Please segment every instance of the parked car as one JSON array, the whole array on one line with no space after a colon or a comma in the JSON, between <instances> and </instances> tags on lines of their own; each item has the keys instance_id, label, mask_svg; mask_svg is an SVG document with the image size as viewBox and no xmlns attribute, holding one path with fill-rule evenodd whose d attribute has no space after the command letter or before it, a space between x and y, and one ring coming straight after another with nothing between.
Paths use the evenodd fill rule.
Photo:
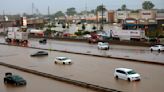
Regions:
<instances>
[{"instance_id":1,"label":"parked car","mask_svg":"<svg viewBox=\"0 0 164 92\"><path fill-rule=\"evenodd\" d=\"M156 45L154 45L150 47L150 50L153 51L153 50L162 51L164 50L164 45L160 44Z\"/></svg>"},{"instance_id":2,"label":"parked car","mask_svg":"<svg viewBox=\"0 0 164 92\"><path fill-rule=\"evenodd\" d=\"M21 77L22 76L16 75L12 75L12 73L6 73L4 79L4 83L7 84L7 83L14 84L16 86L22 85L26 85L27 84L26 80Z\"/></svg>"},{"instance_id":3,"label":"parked car","mask_svg":"<svg viewBox=\"0 0 164 92\"><path fill-rule=\"evenodd\" d=\"M141 80L140 74L136 73L133 69L123 68L116 68L114 74L114 76L117 80L118 78L130 81L139 80Z\"/></svg>"},{"instance_id":4,"label":"parked car","mask_svg":"<svg viewBox=\"0 0 164 92\"><path fill-rule=\"evenodd\" d=\"M57 63L62 64L72 64L72 60L70 58L64 57L56 57L54 63L57 64Z\"/></svg>"},{"instance_id":5,"label":"parked car","mask_svg":"<svg viewBox=\"0 0 164 92\"><path fill-rule=\"evenodd\" d=\"M39 51L35 53L30 55L30 56L34 57L35 56L47 56L48 54L48 52L43 51Z\"/></svg>"},{"instance_id":6,"label":"parked car","mask_svg":"<svg viewBox=\"0 0 164 92\"><path fill-rule=\"evenodd\" d=\"M82 35L84 36L82 37L87 39L91 37L91 35L89 34L85 34L87 35Z\"/></svg>"},{"instance_id":7,"label":"parked car","mask_svg":"<svg viewBox=\"0 0 164 92\"><path fill-rule=\"evenodd\" d=\"M105 42L98 42L98 46L97 44L98 48L98 49L107 50L109 49L109 44Z\"/></svg>"},{"instance_id":8,"label":"parked car","mask_svg":"<svg viewBox=\"0 0 164 92\"><path fill-rule=\"evenodd\" d=\"M47 43L47 39L44 38L44 39L39 40L39 43L46 44Z\"/></svg>"}]
</instances>

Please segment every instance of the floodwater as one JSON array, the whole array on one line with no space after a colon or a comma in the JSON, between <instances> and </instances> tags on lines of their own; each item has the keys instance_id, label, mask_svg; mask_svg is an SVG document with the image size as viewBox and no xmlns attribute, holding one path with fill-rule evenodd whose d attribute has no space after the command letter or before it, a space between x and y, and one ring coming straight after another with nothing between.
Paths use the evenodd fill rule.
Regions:
<instances>
[{"instance_id":1,"label":"floodwater","mask_svg":"<svg viewBox=\"0 0 164 92\"><path fill-rule=\"evenodd\" d=\"M72 85L67 84L62 82L56 81L48 78L42 77L35 75L27 73L13 69L2 66L0 66L0 92L97 92L89 89L88 89ZM12 72L14 74L19 75L24 78L27 82L27 85L25 86L16 87L16 86L9 84L5 84L3 83L3 79L5 75L6 72Z\"/></svg>"},{"instance_id":2,"label":"floodwater","mask_svg":"<svg viewBox=\"0 0 164 92\"><path fill-rule=\"evenodd\" d=\"M160 62L164 63L164 52L160 52L160 53L156 51L151 52L149 48L149 47L130 46L111 45L110 46L110 50L98 50L97 48L97 44L92 44L77 42L60 41L52 40L48 40L48 43L46 44L39 44L39 39L29 39L29 43L28 46L31 47L35 47L48 49L52 49L66 51L76 52L92 54L108 56L115 57L125 58L132 59L148 61L155 62ZM5 42L3 37L0 37L0 43L5 43Z\"/></svg>"},{"instance_id":3,"label":"floodwater","mask_svg":"<svg viewBox=\"0 0 164 92\"><path fill-rule=\"evenodd\" d=\"M24 48L21 47L9 46L0 45L0 62L3 62L23 67L40 71L59 76L64 77L75 80L77 80L101 86L119 90L121 91L130 92L163 92L164 90L164 86L163 88L164 82L163 78L164 74L164 66L160 65L147 64L143 63L124 61L126 60L121 60L105 58L89 56L85 55L81 55L66 53L51 51L46 51L50 54L48 56L40 57L30 57L30 54L40 50L36 49ZM135 70L139 73L140 73L142 78L141 81L127 82L129 81L121 80L122 79L116 80L113 75L114 71L114 69L118 67L122 67L131 68ZM54 58L58 56L65 56L71 58L73 63L72 65L66 65L54 64ZM63 89L64 91L68 89ZM81 91L77 91L75 92L79 92ZM47 84L46 87L48 86Z\"/></svg>"},{"instance_id":4,"label":"floodwater","mask_svg":"<svg viewBox=\"0 0 164 92\"><path fill-rule=\"evenodd\" d=\"M164 64L164 52L160 52L160 53L156 51L151 52L149 49L149 47L130 46L126 46L112 45L110 46L110 50L98 50L97 48L97 44L93 44L83 43L74 42L60 41L48 40L48 43L46 44L39 44L37 39L31 39L29 45L30 47L34 47L45 48L58 50L67 51L75 52L86 53L100 55L115 57L125 58L141 60L156 62L163 62Z\"/></svg>"}]
</instances>

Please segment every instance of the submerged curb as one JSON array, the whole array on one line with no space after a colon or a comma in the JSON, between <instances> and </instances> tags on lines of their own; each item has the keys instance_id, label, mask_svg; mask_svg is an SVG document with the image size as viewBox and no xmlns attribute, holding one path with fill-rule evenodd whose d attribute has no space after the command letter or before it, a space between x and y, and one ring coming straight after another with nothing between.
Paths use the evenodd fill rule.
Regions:
<instances>
[{"instance_id":1,"label":"submerged curb","mask_svg":"<svg viewBox=\"0 0 164 92\"><path fill-rule=\"evenodd\" d=\"M90 84L88 83L79 81L66 78L50 74L41 72L36 70L29 69L18 66L13 65L2 62L0 62L0 65L12 68L26 72L41 76L49 78L60 81L75 85L82 87L87 88L101 92L123 92L121 91L120 91L113 89L108 88L99 86L99 85Z\"/></svg>"}]
</instances>

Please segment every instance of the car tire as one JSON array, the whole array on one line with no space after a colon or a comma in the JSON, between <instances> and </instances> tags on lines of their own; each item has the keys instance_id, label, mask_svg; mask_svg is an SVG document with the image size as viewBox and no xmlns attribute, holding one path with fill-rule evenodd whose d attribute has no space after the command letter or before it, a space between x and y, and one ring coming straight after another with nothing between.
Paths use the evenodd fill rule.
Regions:
<instances>
[{"instance_id":1,"label":"car tire","mask_svg":"<svg viewBox=\"0 0 164 92\"><path fill-rule=\"evenodd\" d=\"M4 83L7 84L8 83L7 80L4 80Z\"/></svg>"},{"instance_id":2,"label":"car tire","mask_svg":"<svg viewBox=\"0 0 164 92\"><path fill-rule=\"evenodd\" d=\"M153 51L153 49L150 50Z\"/></svg>"},{"instance_id":3,"label":"car tire","mask_svg":"<svg viewBox=\"0 0 164 92\"><path fill-rule=\"evenodd\" d=\"M71 62L68 63L71 64Z\"/></svg>"},{"instance_id":4,"label":"car tire","mask_svg":"<svg viewBox=\"0 0 164 92\"><path fill-rule=\"evenodd\" d=\"M159 52L162 50L158 49L158 53Z\"/></svg>"},{"instance_id":5,"label":"car tire","mask_svg":"<svg viewBox=\"0 0 164 92\"><path fill-rule=\"evenodd\" d=\"M118 76L116 74L115 78L118 79Z\"/></svg>"},{"instance_id":6,"label":"car tire","mask_svg":"<svg viewBox=\"0 0 164 92\"><path fill-rule=\"evenodd\" d=\"M55 63L56 64L57 64L56 60Z\"/></svg>"},{"instance_id":7,"label":"car tire","mask_svg":"<svg viewBox=\"0 0 164 92\"><path fill-rule=\"evenodd\" d=\"M131 81L130 78L126 79L130 82Z\"/></svg>"},{"instance_id":8,"label":"car tire","mask_svg":"<svg viewBox=\"0 0 164 92\"><path fill-rule=\"evenodd\" d=\"M18 83L14 83L15 86L18 86Z\"/></svg>"},{"instance_id":9,"label":"car tire","mask_svg":"<svg viewBox=\"0 0 164 92\"><path fill-rule=\"evenodd\" d=\"M65 62L62 63L65 65Z\"/></svg>"}]
</instances>

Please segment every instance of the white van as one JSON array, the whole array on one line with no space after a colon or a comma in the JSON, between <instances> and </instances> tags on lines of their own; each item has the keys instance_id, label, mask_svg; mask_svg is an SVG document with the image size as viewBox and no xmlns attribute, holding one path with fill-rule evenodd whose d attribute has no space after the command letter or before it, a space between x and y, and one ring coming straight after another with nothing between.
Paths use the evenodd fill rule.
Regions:
<instances>
[{"instance_id":1,"label":"white van","mask_svg":"<svg viewBox=\"0 0 164 92\"><path fill-rule=\"evenodd\" d=\"M130 81L139 80L141 80L140 74L136 73L133 69L123 68L116 68L114 74L114 76L117 80L118 78Z\"/></svg>"}]
</instances>

